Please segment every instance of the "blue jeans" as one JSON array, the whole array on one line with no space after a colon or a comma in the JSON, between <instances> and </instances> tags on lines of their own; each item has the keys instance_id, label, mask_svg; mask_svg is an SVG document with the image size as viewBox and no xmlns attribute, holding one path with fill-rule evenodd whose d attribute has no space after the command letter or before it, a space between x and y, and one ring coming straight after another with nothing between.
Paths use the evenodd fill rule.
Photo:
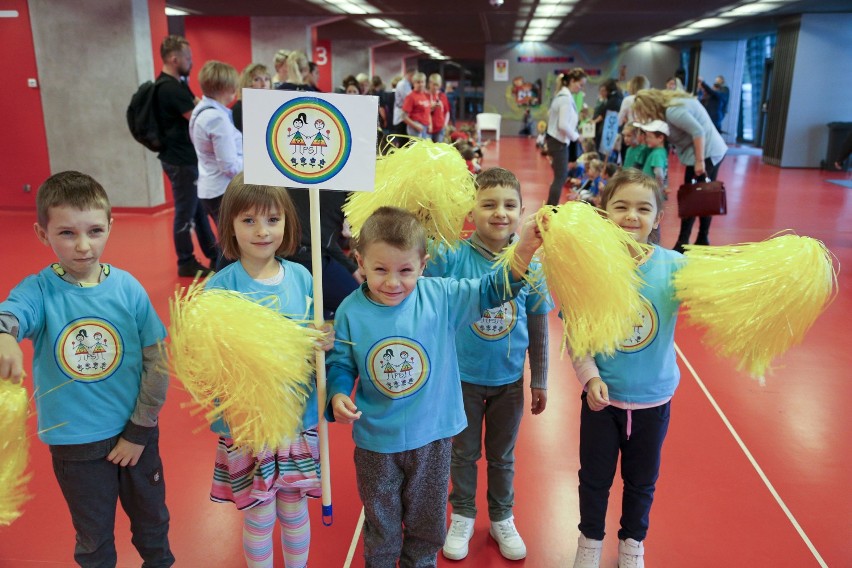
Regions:
<instances>
[{"instance_id":1,"label":"blue jeans","mask_svg":"<svg viewBox=\"0 0 852 568\"><path fill-rule=\"evenodd\" d=\"M477 463L482 454L482 441L483 421L485 426L484 444L487 464L487 498L490 520L495 523L512 517L514 501L514 450L524 406L524 387L522 378L512 383L499 386L485 386L462 382L463 401L468 424L464 430L453 438L453 448L451 464L452 489L449 498L454 513L469 518L476 517Z\"/></svg>"},{"instance_id":2,"label":"blue jeans","mask_svg":"<svg viewBox=\"0 0 852 568\"><path fill-rule=\"evenodd\" d=\"M566 144L547 134L546 141L547 152L551 159L551 165L554 176L549 190L547 204L550 205L558 205L561 195L563 187L568 177L569 149L570 144Z\"/></svg>"},{"instance_id":3,"label":"blue jeans","mask_svg":"<svg viewBox=\"0 0 852 568\"><path fill-rule=\"evenodd\" d=\"M194 251L191 232L194 227L200 245L205 256L211 261L215 261L217 257L216 241L210 226L207 214L201 205L197 193L198 165L185 165L177 166L161 161L162 167L170 181L174 200L174 242L179 265L193 262L194 256Z\"/></svg>"},{"instance_id":4,"label":"blue jeans","mask_svg":"<svg viewBox=\"0 0 852 568\"><path fill-rule=\"evenodd\" d=\"M54 473L67 503L76 532L75 560L82 568L114 568L117 562L114 535L116 505L119 500L130 521L133 544L143 560L143 568L163 568L172 566L175 560L170 549L168 537L169 515L165 502L165 487L158 445L159 432L155 428L136 466L121 467L105 459L118 440L118 436L98 442L69 446L51 446Z\"/></svg>"},{"instance_id":5,"label":"blue jeans","mask_svg":"<svg viewBox=\"0 0 852 568\"><path fill-rule=\"evenodd\" d=\"M433 133L429 135L434 143L441 143L444 141L444 137L446 129L447 128L442 128L440 131Z\"/></svg>"},{"instance_id":6,"label":"blue jeans","mask_svg":"<svg viewBox=\"0 0 852 568\"><path fill-rule=\"evenodd\" d=\"M629 538L639 541L645 540L649 524L649 516L659 472L662 445L666 435L670 416L670 402L657 407L630 411L632 420L628 421L628 411L610 405L596 412L589 408L583 392L581 413L579 486L580 532L588 538L598 540L604 539L606 514L610 489L615 475L619 452L621 453L621 473L623 481L622 513L618 538L622 540ZM630 435L627 434L628 422L632 422Z\"/></svg>"},{"instance_id":7,"label":"blue jeans","mask_svg":"<svg viewBox=\"0 0 852 568\"><path fill-rule=\"evenodd\" d=\"M420 124L423 126L422 130L418 131L414 129L410 126L406 125L407 127L406 131L408 136L417 138L430 139L431 137L428 131L428 125Z\"/></svg>"}]
</instances>

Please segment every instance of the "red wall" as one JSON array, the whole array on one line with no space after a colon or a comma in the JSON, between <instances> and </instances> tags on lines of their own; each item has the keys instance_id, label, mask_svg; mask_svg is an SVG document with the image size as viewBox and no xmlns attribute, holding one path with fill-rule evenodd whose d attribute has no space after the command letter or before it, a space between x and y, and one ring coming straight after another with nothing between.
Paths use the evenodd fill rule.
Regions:
<instances>
[{"instance_id":1,"label":"red wall","mask_svg":"<svg viewBox=\"0 0 852 568\"><path fill-rule=\"evenodd\" d=\"M36 189L50 174L46 134L40 92L38 88L27 87L27 78L38 78L27 0L7 0L3 6L3 10L16 10L20 13L18 18L0 18L0 73L3 78L2 100L5 111L5 131L0 140L0 207L34 209ZM26 194L22 189L24 184L30 184L32 190Z\"/></svg>"},{"instance_id":2,"label":"red wall","mask_svg":"<svg viewBox=\"0 0 852 568\"><path fill-rule=\"evenodd\" d=\"M193 66L190 76L190 86L195 94L200 98L202 94L198 81L198 73L206 61L213 59L228 63L235 67L239 74L251 61L251 53L250 21L249 17L227 17L185 16L184 21L186 38L190 43L193 59Z\"/></svg>"}]
</instances>

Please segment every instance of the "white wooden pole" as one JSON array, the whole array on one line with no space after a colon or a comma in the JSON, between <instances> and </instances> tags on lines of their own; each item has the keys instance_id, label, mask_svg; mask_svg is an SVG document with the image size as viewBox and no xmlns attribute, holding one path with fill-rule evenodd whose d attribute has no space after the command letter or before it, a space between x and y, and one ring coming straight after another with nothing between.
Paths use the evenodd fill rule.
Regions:
<instances>
[{"instance_id":1,"label":"white wooden pole","mask_svg":"<svg viewBox=\"0 0 852 568\"><path fill-rule=\"evenodd\" d=\"M319 440L322 494L322 521L325 526L330 526L333 521L332 499L330 477L330 463L328 443L328 424L325 418L325 411L327 395L326 382L325 351L318 350L316 354L316 372L318 411L319 416L318 427ZM310 203L311 247L313 290L314 322L318 330L324 323L323 289L322 282L322 247L320 217L320 190L312 186L309 190Z\"/></svg>"}]
</instances>

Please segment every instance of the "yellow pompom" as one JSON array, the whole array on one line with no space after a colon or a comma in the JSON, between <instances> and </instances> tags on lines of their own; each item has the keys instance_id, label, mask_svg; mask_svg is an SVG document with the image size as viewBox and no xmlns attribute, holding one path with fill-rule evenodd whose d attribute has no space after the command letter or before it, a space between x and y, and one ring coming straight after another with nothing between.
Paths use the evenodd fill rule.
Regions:
<instances>
[{"instance_id":1,"label":"yellow pompom","mask_svg":"<svg viewBox=\"0 0 852 568\"><path fill-rule=\"evenodd\" d=\"M171 370L186 389L211 423L222 417L228 425L236 445L256 453L265 448L278 447L297 433L311 388L315 340L321 336L321 332L301 326L297 322L262 304L266 299L254 299L230 290L207 289L195 284L187 290L180 290L170 302L171 323L169 329L168 357Z\"/></svg>"},{"instance_id":2,"label":"yellow pompom","mask_svg":"<svg viewBox=\"0 0 852 568\"><path fill-rule=\"evenodd\" d=\"M26 435L26 422L28 407L28 397L25 388L20 384L14 384L0 379L0 457L0 526L8 526L22 514L22 506L30 497L25 490L32 474L25 474L28 462L29 441Z\"/></svg>"},{"instance_id":3,"label":"yellow pompom","mask_svg":"<svg viewBox=\"0 0 852 568\"><path fill-rule=\"evenodd\" d=\"M628 337L639 316L644 300L638 292L642 283L636 269L636 261L630 251L642 248L631 235L601 215L599 211L584 202L567 202L561 205L543 207L536 214L543 241L543 251L541 262L548 289L552 293L562 315L563 335L562 347L569 346L574 358L598 354L613 354L624 338ZM499 258L505 267L514 256L514 245L505 250Z\"/></svg>"},{"instance_id":4,"label":"yellow pompom","mask_svg":"<svg viewBox=\"0 0 852 568\"><path fill-rule=\"evenodd\" d=\"M686 314L693 323L707 328L706 342L723 355L738 358L738 369L746 371L754 377L762 377L773 359L801 341L807 331L830 302L836 290L836 277L830 253L821 242L811 238L787 234L761 242L726 246L686 246L686 265L675 274L674 283Z\"/></svg>"},{"instance_id":5,"label":"yellow pompom","mask_svg":"<svg viewBox=\"0 0 852 568\"><path fill-rule=\"evenodd\" d=\"M352 193L343 209L350 224L353 237L357 237L366 219L379 207L390 206L402 208L414 214L423 224L430 242L444 243L452 249L458 244L466 215L471 211L475 200L474 178L467 168L465 161L453 146L420 139L377 159L374 191Z\"/></svg>"}]
</instances>

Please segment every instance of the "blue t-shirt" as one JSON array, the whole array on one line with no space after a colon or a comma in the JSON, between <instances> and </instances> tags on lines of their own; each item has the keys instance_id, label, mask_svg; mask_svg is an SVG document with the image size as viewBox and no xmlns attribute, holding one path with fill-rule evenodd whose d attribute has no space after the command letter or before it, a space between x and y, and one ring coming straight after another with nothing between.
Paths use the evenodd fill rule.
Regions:
<instances>
[{"instance_id":1,"label":"blue t-shirt","mask_svg":"<svg viewBox=\"0 0 852 568\"><path fill-rule=\"evenodd\" d=\"M312 302L313 296L312 276L304 266L282 259L278 259L283 267L284 277L280 283L273 285L264 284L253 279L245 270L240 262L233 263L212 276L206 287L231 290L256 298L258 302L278 310L281 314L297 319L311 320L313 316ZM303 414L301 431L312 428L318 425L318 415L316 390L312 389ZM224 420L220 418L211 425L211 430L225 437L230 437L230 431Z\"/></svg>"},{"instance_id":2,"label":"blue t-shirt","mask_svg":"<svg viewBox=\"0 0 852 568\"><path fill-rule=\"evenodd\" d=\"M657 402L672 397L680 379L674 347L674 335L679 304L673 285L673 276L684 260L682 254L655 245L653 253L647 261L638 268L644 282L639 293L651 303L643 307L642 324L635 326L633 333L624 340L613 356L598 355L594 356L601 378L607 385L610 399L624 402L641 403Z\"/></svg>"},{"instance_id":3,"label":"blue t-shirt","mask_svg":"<svg viewBox=\"0 0 852 568\"><path fill-rule=\"evenodd\" d=\"M547 314L554 306L543 279L536 283L535 290L528 284L524 285L517 297L497 307L484 309L478 321L460 330L456 336L456 343L461 377L464 382L487 386L498 386L512 383L521 378L529 340L527 314ZM443 250L429 259L425 272L426 276L442 276L456 279L481 277L494 271L492 254L488 251L480 251L472 241L464 241L456 251Z\"/></svg>"},{"instance_id":4,"label":"blue t-shirt","mask_svg":"<svg viewBox=\"0 0 852 568\"><path fill-rule=\"evenodd\" d=\"M354 402L363 415L353 424L353 437L357 447L380 453L393 453L416 449L434 441L456 435L466 427L455 341L457 331L480 318L485 307L496 307L519 293L524 283L512 281L507 290L503 274L492 273L480 279L420 278L411 294L396 306L386 306L374 302L366 296L366 283L345 299L336 312L335 325L336 342L328 359L328 402L338 393L350 395L359 376ZM329 405L327 417L334 420Z\"/></svg>"},{"instance_id":5,"label":"blue t-shirt","mask_svg":"<svg viewBox=\"0 0 852 568\"><path fill-rule=\"evenodd\" d=\"M165 339L166 331L141 284L127 272L107 266L104 271L110 275L96 286L83 287L65 281L50 267L26 278L11 291L7 300L0 304L0 312L12 313L19 322L18 341L28 337L34 344L33 378L40 440L51 445L82 444L104 440L119 434L123 431L136 405L143 368L142 350Z\"/></svg>"}]
</instances>

